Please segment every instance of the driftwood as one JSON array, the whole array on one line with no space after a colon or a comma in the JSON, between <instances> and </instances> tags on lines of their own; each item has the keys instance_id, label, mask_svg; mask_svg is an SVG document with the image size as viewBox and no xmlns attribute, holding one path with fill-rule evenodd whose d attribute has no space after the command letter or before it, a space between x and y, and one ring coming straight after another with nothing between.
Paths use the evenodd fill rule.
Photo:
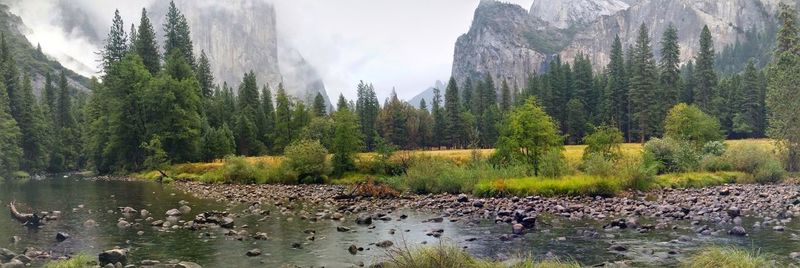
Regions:
<instances>
[{"instance_id":1,"label":"driftwood","mask_svg":"<svg viewBox=\"0 0 800 268\"><path fill-rule=\"evenodd\" d=\"M38 227L42 225L42 218L35 213L21 213L17 210L13 201L9 205L11 214L17 221L22 222L24 226L31 227Z\"/></svg>"}]
</instances>

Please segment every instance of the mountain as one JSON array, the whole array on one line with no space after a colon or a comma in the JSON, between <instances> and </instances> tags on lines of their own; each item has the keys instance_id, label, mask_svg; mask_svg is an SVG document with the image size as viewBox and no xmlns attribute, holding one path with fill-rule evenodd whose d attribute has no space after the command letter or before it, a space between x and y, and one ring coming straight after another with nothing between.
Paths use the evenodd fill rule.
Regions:
<instances>
[{"instance_id":1,"label":"mountain","mask_svg":"<svg viewBox=\"0 0 800 268\"><path fill-rule=\"evenodd\" d=\"M174 0L175 4L185 16L190 25L195 54L199 54L204 49L212 64L212 71L218 83L225 81L230 85L238 85L244 73L254 70L260 84L269 84L275 90L282 81L287 93L307 102L320 92L330 106L330 102L322 79L316 70L297 50L282 45L279 39L276 20L277 16L273 5L264 1L256 0L232 0L210 1ZM170 1L157 1L149 9L150 15L160 38L163 21Z\"/></svg>"},{"instance_id":2,"label":"mountain","mask_svg":"<svg viewBox=\"0 0 800 268\"><path fill-rule=\"evenodd\" d=\"M89 83L89 79L63 67L59 62L42 53L36 46L32 45L24 34L30 31L25 25L21 18L11 12L8 6L4 4L0 4L0 29L13 54L21 73L27 73L31 75L34 89L37 92L44 87L44 78L45 74L50 73L56 76L60 74L61 70L66 70L66 75L69 85L73 88L83 91L88 91ZM48 44L40 44L45 46Z\"/></svg>"},{"instance_id":3,"label":"mountain","mask_svg":"<svg viewBox=\"0 0 800 268\"><path fill-rule=\"evenodd\" d=\"M671 22L679 31L679 43L681 47L681 60L685 62L693 58L699 46L699 33L704 25L708 25L713 35L717 52L721 52L726 47L748 39L748 33L774 32L776 27L775 16L779 0L730 0L726 1L704 0L535 0L529 12L517 5L490 0L482 0L475 13L470 30L456 41L452 73L460 83L468 77L479 78L488 73L497 81L506 80L512 85L525 86L528 74L544 71L545 63L558 54L564 61L570 61L579 53L588 54L596 70L600 70L608 63L611 44L615 36L619 34L624 46L633 45L639 26L643 23L649 27L652 45L657 56L662 33Z\"/></svg>"},{"instance_id":4,"label":"mountain","mask_svg":"<svg viewBox=\"0 0 800 268\"><path fill-rule=\"evenodd\" d=\"M445 90L446 86L441 80L437 80L433 86L428 88L415 96L408 101L413 107L419 108L420 100L424 99L429 109L432 107L432 102L434 95L434 89L438 88L443 95Z\"/></svg>"}]
</instances>

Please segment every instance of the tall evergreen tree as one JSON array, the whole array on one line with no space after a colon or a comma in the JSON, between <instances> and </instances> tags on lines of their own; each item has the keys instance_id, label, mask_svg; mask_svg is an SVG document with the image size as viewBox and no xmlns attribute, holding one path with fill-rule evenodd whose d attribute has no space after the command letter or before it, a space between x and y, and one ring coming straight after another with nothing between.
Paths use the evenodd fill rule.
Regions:
<instances>
[{"instance_id":1,"label":"tall evergreen tree","mask_svg":"<svg viewBox=\"0 0 800 268\"><path fill-rule=\"evenodd\" d=\"M0 177L3 177L13 172L18 171L19 167L19 162L23 154L22 150L19 146L20 142L21 132L15 120L11 114L7 92L4 86L4 83L0 82Z\"/></svg>"},{"instance_id":2,"label":"tall evergreen tree","mask_svg":"<svg viewBox=\"0 0 800 268\"><path fill-rule=\"evenodd\" d=\"M340 94L340 95L337 102L337 111L343 109L348 109L351 107L349 107L347 99L345 98L343 94Z\"/></svg>"},{"instance_id":3,"label":"tall evergreen tree","mask_svg":"<svg viewBox=\"0 0 800 268\"><path fill-rule=\"evenodd\" d=\"M318 92L315 97L314 100L313 109L314 115L319 117L323 117L327 115L327 110L324 98L321 93Z\"/></svg>"},{"instance_id":4,"label":"tall evergreen tree","mask_svg":"<svg viewBox=\"0 0 800 268\"><path fill-rule=\"evenodd\" d=\"M283 84L279 84L276 97L276 113L275 124L274 151L281 152L292 142L291 138L295 130L291 129L292 121L292 106L288 96L283 88Z\"/></svg>"},{"instance_id":5,"label":"tall evergreen tree","mask_svg":"<svg viewBox=\"0 0 800 268\"><path fill-rule=\"evenodd\" d=\"M462 147L464 140L462 133L464 132L461 116L462 111L460 103L460 97L457 83L454 77L451 77L448 83L445 94L445 111L447 119L445 134L447 144L451 147Z\"/></svg>"},{"instance_id":6,"label":"tall evergreen tree","mask_svg":"<svg viewBox=\"0 0 800 268\"><path fill-rule=\"evenodd\" d=\"M134 48L137 54L141 57L144 64L150 73L154 75L160 70L160 58L154 29L147 14L147 10L143 8L138 29Z\"/></svg>"},{"instance_id":7,"label":"tall evergreen tree","mask_svg":"<svg viewBox=\"0 0 800 268\"><path fill-rule=\"evenodd\" d=\"M276 133L275 132L276 117L274 105L272 97L272 93L269 86L263 86L261 94L261 109L264 114L264 135L265 136L261 137L263 144L268 147L271 152L275 153L279 153L273 150L274 141L275 137L280 134Z\"/></svg>"},{"instance_id":8,"label":"tall evergreen tree","mask_svg":"<svg viewBox=\"0 0 800 268\"><path fill-rule=\"evenodd\" d=\"M620 130L626 130L627 115L628 87L628 79L625 66L624 54L619 36L615 36L611 52L610 61L606 69L608 77L608 82L606 86L604 97L604 102L603 106L605 111L604 119L607 123L615 125Z\"/></svg>"},{"instance_id":9,"label":"tall evergreen tree","mask_svg":"<svg viewBox=\"0 0 800 268\"><path fill-rule=\"evenodd\" d=\"M511 90L506 80L503 80L501 87L501 95L500 110L504 113L510 111L512 104L512 95Z\"/></svg>"},{"instance_id":10,"label":"tall evergreen tree","mask_svg":"<svg viewBox=\"0 0 800 268\"><path fill-rule=\"evenodd\" d=\"M128 51L127 36L124 29L124 24L118 10L116 10L112 23L111 29L106 39L106 43L101 53L104 70L108 71L113 63L121 61L125 56Z\"/></svg>"},{"instance_id":11,"label":"tall evergreen tree","mask_svg":"<svg viewBox=\"0 0 800 268\"><path fill-rule=\"evenodd\" d=\"M714 46L710 30L707 26L704 26L700 36L700 49L696 57L695 76L694 103L703 111L710 114L717 115L713 104L715 87L717 83L717 76L714 67L714 59L715 55Z\"/></svg>"},{"instance_id":12,"label":"tall evergreen tree","mask_svg":"<svg viewBox=\"0 0 800 268\"><path fill-rule=\"evenodd\" d=\"M648 34L648 30L644 23L640 27L636 43L633 54L633 59L631 72L630 93L633 120L639 139L642 143L653 134L657 126L661 122L655 121L657 111L655 104L657 97L655 94L657 85L654 80L657 76L657 72Z\"/></svg>"},{"instance_id":13,"label":"tall evergreen tree","mask_svg":"<svg viewBox=\"0 0 800 268\"><path fill-rule=\"evenodd\" d=\"M179 49L179 54L183 56L185 61L191 66L195 68L195 59L193 53L193 44L191 38L191 34L188 23L184 15L178 10L173 1L171 1L168 9L164 26L165 39L164 44L164 51L166 56L176 52L174 51Z\"/></svg>"},{"instance_id":14,"label":"tall evergreen tree","mask_svg":"<svg viewBox=\"0 0 800 268\"><path fill-rule=\"evenodd\" d=\"M798 34L795 10L787 5L781 3L780 8L781 29L778 38L774 58L767 71L768 86L766 98L766 103L769 110L769 136L777 141L779 146L786 153L786 167L788 171L793 172L800 171L800 123L800 113L796 112L800 109L800 76L796 75L800 72L800 46L797 41Z\"/></svg>"},{"instance_id":15,"label":"tall evergreen tree","mask_svg":"<svg viewBox=\"0 0 800 268\"><path fill-rule=\"evenodd\" d=\"M360 129L358 125L358 119L354 113L345 105L337 110L333 115L334 123L334 135L332 145L334 175L342 175L346 172L351 171L355 169L355 154L360 151L362 143ZM340 100L345 99L341 95Z\"/></svg>"},{"instance_id":16,"label":"tall evergreen tree","mask_svg":"<svg viewBox=\"0 0 800 268\"><path fill-rule=\"evenodd\" d=\"M54 87L51 74L49 72L45 74L45 83L43 91L43 105L47 112L49 116L48 121L55 122L56 107L58 98L57 95L58 94L56 88Z\"/></svg>"},{"instance_id":17,"label":"tall evergreen tree","mask_svg":"<svg viewBox=\"0 0 800 268\"><path fill-rule=\"evenodd\" d=\"M765 119L763 114L764 108L761 98L763 89L759 72L755 66L755 62L751 59L748 63L742 77L741 93L739 97L737 108L733 117L733 131L749 138L763 136L763 123Z\"/></svg>"},{"instance_id":18,"label":"tall evergreen tree","mask_svg":"<svg viewBox=\"0 0 800 268\"><path fill-rule=\"evenodd\" d=\"M214 79L213 75L211 71L211 65L209 60L204 50L201 50L200 56L198 60L197 79L199 80L202 94L206 99L211 96L214 83Z\"/></svg>"},{"instance_id":19,"label":"tall evergreen tree","mask_svg":"<svg viewBox=\"0 0 800 268\"><path fill-rule=\"evenodd\" d=\"M461 90L462 91L461 96L462 94L462 106L465 111L471 111L473 106L472 102L473 100L473 92L475 91L475 87L473 84L472 79L468 77L465 81L463 86Z\"/></svg>"},{"instance_id":20,"label":"tall evergreen tree","mask_svg":"<svg viewBox=\"0 0 800 268\"><path fill-rule=\"evenodd\" d=\"M372 84L367 84L361 81L357 88L357 92L358 96L356 104L356 112L359 118L362 134L364 138L364 143L366 151L371 151L375 149L377 144L377 121L380 110L379 103Z\"/></svg>"},{"instance_id":21,"label":"tall evergreen tree","mask_svg":"<svg viewBox=\"0 0 800 268\"><path fill-rule=\"evenodd\" d=\"M442 146L446 141L444 138L446 131L447 125L446 114L445 109L441 107L442 99L439 88L434 88L434 93L432 105L432 111L434 124L433 131L433 138L432 142L435 147Z\"/></svg>"}]
</instances>

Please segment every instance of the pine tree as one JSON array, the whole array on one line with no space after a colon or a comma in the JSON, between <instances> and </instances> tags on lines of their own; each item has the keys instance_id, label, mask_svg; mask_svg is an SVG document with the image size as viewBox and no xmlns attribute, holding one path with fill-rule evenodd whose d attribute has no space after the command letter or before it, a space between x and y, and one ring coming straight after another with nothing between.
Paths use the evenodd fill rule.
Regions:
<instances>
[{"instance_id":1,"label":"pine tree","mask_svg":"<svg viewBox=\"0 0 800 268\"><path fill-rule=\"evenodd\" d=\"M418 145L423 148L426 148L431 145L433 132L433 127L434 123L429 110L427 104L423 98L420 101L418 113L419 120L418 121L418 131L420 139Z\"/></svg>"},{"instance_id":2,"label":"pine tree","mask_svg":"<svg viewBox=\"0 0 800 268\"><path fill-rule=\"evenodd\" d=\"M700 38L700 49L696 57L695 76L694 103L703 111L710 114L716 115L715 107L713 106L714 94L714 89L717 83L717 76L714 67L714 59L715 55L712 37L708 27L704 25Z\"/></svg>"},{"instance_id":3,"label":"pine tree","mask_svg":"<svg viewBox=\"0 0 800 268\"><path fill-rule=\"evenodd\" d=\"M334 124L334 135L331 148L333 155L333 165L334 169L333 174L340 176L349 171L355 170L355 154L360 151L362 143L360 129L358 125L358 118L345 104L333 114ZM340 95L340 100L344 100L344 97Z\"/></svg>"},{"instance_id":4,"label":"pine tree","mask_svg":"<svg viewBox=\"0 0 800 268\"><path fill-rule=\"evenodd\" d=\"M781 29L778 38L774 58L767 71L768 87L766 98L766 103L769 110L769 137L776 140L786 155L786 169L791 172L800 171L800 123L800 113L796 112L800 109L800 76L796 75L800 72L800 46L797 41L798 33L796 22L796 10L782 3L780 10Z\"/></svg>"},{"instance_id":5,"label":"pine tree","mask_svg":"<svg viewBox=\"0 0 800 268\"><path fill-rule=\"evenodd\" d=\"M677 104L681 89L680 80L680 47L678 43L678 36L677 29L671 23L663 34L661 42L661 59L659 65L659 84L658 91L656 95L658 99L657 112L653 115L657 116L656 121L663 122L669 109ZM658 125L659 133L661 132L661 124Z\"/></svg>"},{"instance_id":6,"label":"pine tree","mask_svg":"<svg viewBox=\"0 0 800 268\"><path fill-rule=\"evenodd\" d=\"M599 105L599 101L600 97L599 92L595 90L594 80L591 62L587 56L581 53L575 58L573 64L574 68L572 85L574 90L573 99L578 99L583 105L584 113L587 120L594 117L598 111L596 110Z\"/></svg>"},{"instance_id":7,"label":"pine tree","mask_svg":"<svg viewBox=\"0 0 800 268\"><path fill-rule=\"evenodd\" d=\"M504 113L510 111L512 103L511 89L510 89L508 84L506 80L503 80L501 87L501 95L500 110Z\"/></svg>"},{"instance_id":8,"label":"pine tree","mask_svg":"<svg viewBox=\"0 0 800 268\"><path fill-rule=\"evenodd\" d=\"M127 36L124 29L124 24L119 14L119 10L116 10L112 23L111 29L107 37L105 46L101 53L104 70L108 71L110 69L111 65L122 60L125 56L128 50L127 45Z\"/></svg>"},{"instance_id":9,"label":"pine tree","mask_svg":"<svg viewBox=\"0 0 800 268\"><path fill-rule=\"evenodd\" d=\"M286 147L292 142L291 138L293 135L293 129L291 129L292 119L292 106L288 96L285 91L282 84L279 84L276 97L276 110L274 146L273 151L278 152L283 152Z\"/></svg>"},{"instance_id":10,"label":"pine tree","mask_svg":"<svg viewBox=\"0 0 800 268\"><path fill-rule=\"evenodd\" d=\"M451 77L448 83L445 94L445 110L447 121L445 131L445 135L447 143L450 147L461 147L464 141L462 133L464 132L461 116L462 111L460 103L460 97L457 84L455 78Z\"/></svg>"},{"instance_id":11,"label":"pine tree","mask_svg":"<svg viewBox=\"0 0 800 268\"><path fill-rule=\"evenodd\" d=\"M165 55L169 55L173 53L179 53L190 66L195 67L195 59L193 53L193 44L191 39L191 35L188 23L184 15L179 10L171 0L166 17L166 21L164 25L164 31L165 35L164 48ZM180 52L173 52L177 50Z\"/></svg>"},{"instance_id":12,"label":"pine tree","mask_svg":"<svg viewBox=\"0 0 800 268\"><path fill-rule=\"evenodd\" d=\"M318 92L315 97L314 100L314 104L313 109L314 115L319 117L323 117L327 115L327 110L326 106L325 101L321 93Z\"/></svg>"},{"instance_id":13,"label":"pine tree","mask_svg":"<svg viewBox=\"0 0 800 268\"><path fill-rule=\"evenodd\" d=\"M0 82L0 177L3 177L11 173L19 170L20 164L19 162L23 155L22 149L20 148L21 132L15 120L11 114L10 103L4 83Z\"/></svg>"},{"instance_id":14,"label":"pine tree","mask_svg":"<svg viewBox=\"0 0 800 268\"><path fill-rule=\"evenodd\" d=\"M394 89L383 108L380 112L378 121L380 133L383 140L393 145L408 149L409 131L407 127L408 118L407 109L410 108L407 104L399 100Z\"/></svg>"},{"instance_id":15,"label":"pine tree","mask_svg":"<svg viewBox=\"0 0 800 268\"><path fill-rule=\"evenodd\" d=\"M43 93L43 105L47 112L49 116L48 120L54 123L56 119L55 120L57 100L57 91L53 84L52 78L49 72L45 74L45 83Z\"/></svg>"},{"instance_id":16,"label":"pine tree","mask_svg":"<svg viewBox=\"0 0 800 268\"><path fill-rule=\"evenodd\" d=\"M657 96L654 94L657 86L654 80L657 78L657 72L650 44L650 40L648 36L648 30L644 23L640 27L633 55L633 59L631 72L630 93L633 121L635 122L635 128L639 136L639 140L643 143L653 134L657 124L660 124L655 119L657 111L654 106Z\"/></svg>"},{"instance_id":17,"label":"pine tree","mask_svg":"<svg viewBox=\"0 0 800 268\"><path fill-rule=\"evenodd\" d=\"M446 140L444 138L446 131L447 125L446 114L445 110L441 106L442 102L440 90L438 88L434 88L434 94L432 102L432 111L434 124L433 131L433 135L432 146L439 147L445 144Z\"/></svg>"},{"instance_id":18,"label":"pine tree","mask_svg":"<svg viewBox=\"0 0 800 268\"><path fill-rule=\"evenodd\" d=\"M619 129L625 131L627 123L628 79L625 67L625 63L620 36L615 36L611 52L610 61L607 67L608 82L606 86L603 105L605 112L604 120L608 123L614 125Z\"/></svg>"},{"instance_id":19,"label":"pine tree","mask_svg":"<svg viewBox=\"0 0 800 268\"><path fill-rule=\"evenodd\" d=\"M694 70L694 62L690 60L690 61L683 66L681 73L683 84L682 90L680 94L679 103L693 104L694 102L695 79Z\"/></svg>"},{"instance_id":20,"label":"pine tree","mask_svg":"<svg viewBox=\"0 0 800 268\"><path fill-rule=\"evenodd\" d=\"M465 111L472 111L473 103L472 104L473 98L473 93L475 90L473 83L471 78L468 77L465 81L462 90L461 88L462 94L461 92L462 98L462 106Z\"/></svg>"},{"instance_id":21,"label":"pine tree","mask_svg":"<svg viewBox=\"0 0 800 268\"><path fill-rule=\"evenodd\" d=\"M212 91L214 84L214 79L213 75L211 71L211 65L209 60L204 50L201 50L200 56L198 60L197 79L199 80L202 94L205 98L211 97Z\"/></svg>"},{"instance_id":22,"label":"pine tree","mask_svg":"<svg viewBox=\"0 0 800 268\"><path fill-rule=\"evenodd\" d=\"M743 135L748 138L759 137L763 134L763 128L762 123L764 119L762 112L764 109L763 104L760 99L762 88L759 71L756 69L754 61L751 59L748 63L742 77L741 93L738 97L739 104L736 109L735 114L732 119L733 121L733 131Z\"/></svg>"},{"instance_id":23,"label":"pine tree","mask_svg":"<svg viewBox=\"0 0 800 268\"><path fill-rule=\"evenodd\" d=\"M337 111L339 110L346 109L350 109L348 102L344 96L342 95L344 94L340 94L340 95L337 102Z\"/></svg>"},{"instance_id":24,"label":"pine tree","mask_svg":"<svg viewBox=\"0 0 800 268\"><path fill-rule=\"evenodd\" d=\"M67 128L71 128L75 127L75 121L72 115L71 99L69 86L66 77L65 70L62 69L60 76L59 83L59 94L56 108L55 113L57 118L56 122L56 126L58 129Z\"/></svg>"},{"instance_id":25,"label":"pine tree","mask_svg":"<svg viewBox=\"0 0 800 268\"><path fill-rule=\"evenodd\" d=\"M131 24L128 40L128 47L129 51L136 51L136 44L137 36L138 36L135 24Z\"/></svg>"},{"instance_id":26,"label":"pine tree","mask_svg":"<svg viewBox=\"0 0 800 268\"><path fill-rule=\"evenodd\" d=\"M570 144L578 144L583 138L586 132L587 118L584 105L582 101L576 98L574 98L568 102L566 108L567 124L566 122L567 130L565 133L567 136L567 142Z\"/></svg>"},{"instance_id":27,"label":"pine tree","mask_svg":"<svg viewBox=\"0 0 800 268\"><path fill-rule=\"evenodd\" d=\"M261 109L264 114L264 129L265 131L263 137L261 137L262 141L266 147L270 149L273 153L277 153L276 151L272 150L274 145L274 138L278 135L275 131L276 118L273 100L271 91L269 86L263 86L261 94Z\"/></svg>"},{"instance_id":28,"label":"pine tree","mask_svg":"<svg viewBox=\"0 0 800 268\"><path fill-rule=\"evenodd\" d=\"M357 90L358 96L356 104L356 113L358 114L361 129L364 140L365 149L368 151L374 150L377 143L377 122L380 109L377 97L375 93L373 85L364 83L362 80L358 85Z\"/></svg>"},{"instance_id":29,"label":"pine tree","mask_svg":"<svg viewBox=\"0 0 800 268\"><path fill-rule=\"evenodd\" d=\"M134 48L137 54L141 57L144 64L150 73L154 75L160 70L160 56L158 50L154 29L148 17L146 9L143 8L138 29Z\"/></svg>"},{"instance_id":30,"label":"pine tree","mask_svg":"<svg viewBox=\"0 0 800 268\"><path fill-rule=\"evenodd\" d=\"M798 44L798 38L797 17L794 9L785 3L780 3L779 8L780 12L778 17L781 22L781 28L778 32L775 54L779 55L785 52L789 52L797 54L800 54L800 44Z\"/></svg>"}]
</instances>

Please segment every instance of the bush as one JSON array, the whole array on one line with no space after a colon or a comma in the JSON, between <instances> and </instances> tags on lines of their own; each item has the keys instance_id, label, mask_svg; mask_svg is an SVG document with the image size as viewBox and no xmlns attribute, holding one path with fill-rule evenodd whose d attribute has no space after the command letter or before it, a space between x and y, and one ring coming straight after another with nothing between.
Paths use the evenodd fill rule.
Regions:
<instances>
[{"instance_id":1,"label":"bush","mask_svg":"<svg viewBox=\"0 0 800 268\"><path fill-rule=\"evenodd\" d=\"M553 148L543 155L540 165L540 170L538 175L545 177L554 178L560 177L571 173L569 166L562 152L562 148Z\"/></svg>"},{"instance_id":2,"label":"bush","mask_svg":"<svg viewBox=\"0 0 800 268\"><path fill-rule=\"evenodd\" d=\"M669 138L661 139L655 138L644 144L644 153L653 157L653 159L659 163L658 173L661 174L665 173L686 172L696 170L699 166L700 156L689 143L676 140Z\"/></svg>"},{"instance_id":3,"label":"bush","mask_svg":"<svg viewBox=\"0 0 800 268\"><path fill-rule=\"evenodd\" d=\"M302 140L289 145L285 150L286 164L288 168L296 174L299 183L323 183L326 177L331 171L331 165L327 158L328 152L320 142L315 140Z\"/></svg>"},{"instance_id":4,"label":"bush","mask_svg":"<svg viewBox=\"0 0 800 268\"><path fill-rule=\"evenodd\" d=\"M471 162L469 165L459 166L447 159L438 157L424 156L420 156L413 160L404 176L394 177L387 182L399 189L404 189L418 194L435 193L470 193L474 191L475 185L481 181L488 180L510 178L517 178L526 176L528 168L521 165L513 165L499 169L495 168L486 161Z\"/></svg>"},{"instance_id":5,"label":"bush","mask_svg":"<svg viewBox=\"0 0 800 268\"><path fill-rule=\"evenodd\" d=\"M726 160L730 162L734 169L740 171L754 174L757 169L771 160L777 160L777 157L766 148L755 144L738 144L740 145L730 147L723 156Z\"/></svg>"},{"instance_id":6,"label":"bush","mask_svg":"<svg viewBox=\"0 0 800 268\"><path fill-rule=\"evenodd\" d=\"M614 127L606 126L602 126L595 129L593 133L584 138L584 142L587 146L582 157L586 158L593 155L601 155L604 159L609 160L617 159L621 154L620 144L624 142L623 136L620 130Z\"/></svg>"},{"instance_id":7,"label":"bush","mask_svg":"<svg viewBox=\"0 0 800 268\"><path fill-rule=\"evenodd\" d=\"M782 181L785 177L786 173L781 162L775 159L770 159L764 163L757 168L753 174L754 180L758 183L774 183Z\"/></svg>"},{"instance_id":8,"label":"bush","mask_svg":"<svg viewBox=\"0 0 800 268\"><path fill-rule=\"evenodd\" d=\"M724 171L730 171L734 170L732 165L730 161L726 158L722 156L708 155L703 157L700 163L700 166L703 171L713 172Z\"/></svg>"},{"instance_id":9,"label":"bush","mask_svg":"<svg viewBox=\"0 0 800 268\"><path fill-rule=\"evenodd\" d=\"M719 121L715 118L705 113L697 107L693 105L689 105L682 103L673 107L669 112L665 121L665 132L664 137L668 137L676 140L687 141L695 148L699 149L708 142L713 141L721 141L724 137L722 134Z\"/></svg>"},{"instance_id":10,"label":"bush","mask_svg":"<svg viewBox=\"0 0 800 268\"><path fill-rule=\"evenodd\" d=\"M703 146L703 154L705 155L720 156L724 154L727 149L726 145L723 142L719 141L712 141L705 143Z\"/></svg>"},{"instance_id":11,"label":"bush","mask_svg":"<svg viewBox=\"0 0 800 268\"><path fill-rule=\"evenodd\" d=\"M583 172L589 175L599 176L604 177L608 177L612 175L616 172L614 162L605 158L604 156L598 153L591 153L589 154L584 154L583 161L580 167Z\"/></svg>"},{"instance_id":12,"label":"bush","mask_svg":"<svg viewBox=\"0 0 800 268\"><path fill-rule=\"evenodd\" d=\"M618 167L615 168L627 189L644 190L648 190L653 183L658 170L659 165L655 159L649 154L645 154L640 158L627 158L618 163Z\"/></svg>"},{"instance_id":13,"label":"bush","mask_svg":"<svg viewBox=\"0 0 800 268\"><path fill-rule=\"evenodd\" d=\"M252 165L248 163L245 157L237 156L230 156L225 158L225 163L222 170L222 179L224 183L243 184L252 184L256 182L258 176L256 168Z\"/></svg>"}]
</instances>

